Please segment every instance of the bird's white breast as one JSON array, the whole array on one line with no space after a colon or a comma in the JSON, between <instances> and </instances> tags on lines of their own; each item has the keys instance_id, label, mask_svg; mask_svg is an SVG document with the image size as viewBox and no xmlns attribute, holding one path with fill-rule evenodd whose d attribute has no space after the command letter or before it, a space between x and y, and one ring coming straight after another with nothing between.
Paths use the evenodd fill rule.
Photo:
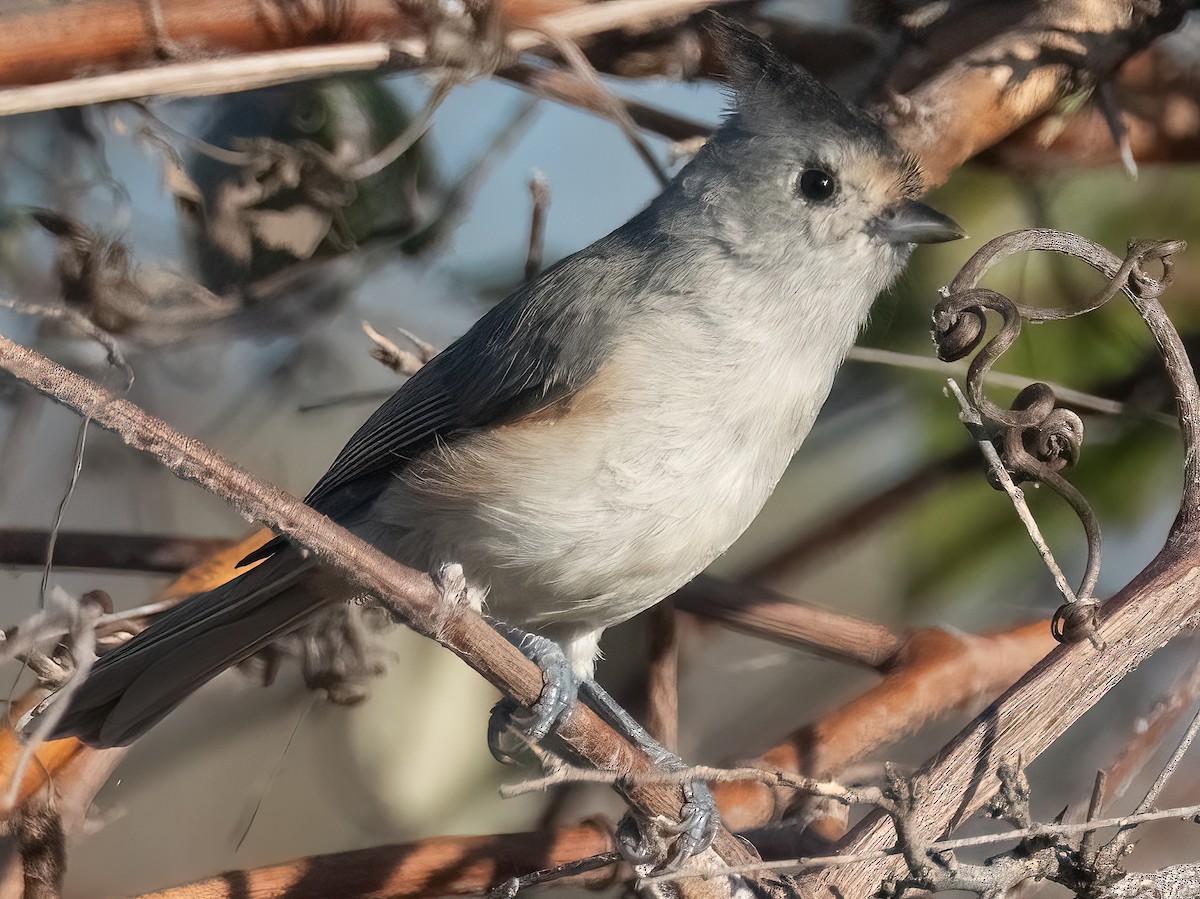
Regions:
<instances>
[{"instance_id":1,"label":"bird's white breast","mask_svg":"<svg viewBox=\"0 0 1200 899\"><path fill-rule=\"evenodd\" d=\"M730 307L713 314L710 307L651 312L635 336L623 339L599 374L565 407L442 446L403 472L376 508L380 518L408 529L396 554L411 565L430 567L449 560L462 563L471 582L488 587L488 610L499 618L568 640L629 618L684 584L732 544L759 512L823 404L837 366L852 341L870 298L858 310L804 324L804 310L792 308L775 317L738 307L738 296L729 296ZM771 286L795 297L798 286L775 284Z\"/></svg>"}]
</instances>

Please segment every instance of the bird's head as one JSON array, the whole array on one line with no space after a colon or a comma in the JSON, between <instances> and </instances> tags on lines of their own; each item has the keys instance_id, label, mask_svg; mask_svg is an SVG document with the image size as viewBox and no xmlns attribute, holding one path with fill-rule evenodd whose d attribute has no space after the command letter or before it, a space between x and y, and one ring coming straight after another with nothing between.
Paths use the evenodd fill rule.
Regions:
<instances>
[{"instance_id":1,"label":"bird's head","mask_svg":"<svg viewBox=\"0 0 1200 899\"><path fill-rule=\"evenodd\" d=\"M943 242L964 237L962 229L947 217L917 200L924 188L917 159L902 150L873 117L849 104L754 34L715 14L709 22L729 74L733 100L727 118L701 152L694 171L681 173L681 186L704 206L726 232L732 251L813 259L844 266L870 266L869 278L883 286L899 272L914 244Z\"/></svg>"}]
</instances>

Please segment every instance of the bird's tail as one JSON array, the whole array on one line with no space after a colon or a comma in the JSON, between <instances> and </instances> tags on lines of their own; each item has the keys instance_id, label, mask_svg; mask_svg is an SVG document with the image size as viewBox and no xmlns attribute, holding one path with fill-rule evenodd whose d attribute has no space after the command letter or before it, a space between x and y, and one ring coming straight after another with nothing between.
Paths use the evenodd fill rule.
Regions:
<instances>
[{"instance_id":1,"label":"bird's tail","mask_svg":"<svg viewBox=\"0 0 1200 899\"><path fill-rule=\"evenodd\" d=\"M227 668L243 660L300 625L328 601L332 579L314 577L315 562L293 547L285 547L260 565L212 591L191 597L156 617L148 628L120 647L102 656L76 691L50 738L76 737L94 747L128 745L173 710L189 694ZM24 732L58 700L51 695L19 727Z\"/></svg>"}]
</instances>

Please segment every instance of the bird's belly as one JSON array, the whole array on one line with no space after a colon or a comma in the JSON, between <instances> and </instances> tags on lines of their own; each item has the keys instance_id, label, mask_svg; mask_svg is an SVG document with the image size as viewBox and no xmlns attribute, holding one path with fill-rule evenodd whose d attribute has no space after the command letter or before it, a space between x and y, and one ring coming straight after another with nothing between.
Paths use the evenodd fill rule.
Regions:
<instances>
[{"instance_id":1,"label":"bird's belly","mask_svg":"<svg viewBox=\"0 0 1200 899\"><path fill-rule=\"evenodd\" d=\"M459 442L400 476L379 506L378 516L404 529L396 554L408 564L429 568L450 560L462 564L471 582L488 588L488 611L505 621L543 631L600 629L634 616L691 579L733 543L758 513L789 460L794 443L784 434L772 439L711 421L628 425L616 421L603 428L557 422L500 429Z\"/></svg>"}]
</instances>

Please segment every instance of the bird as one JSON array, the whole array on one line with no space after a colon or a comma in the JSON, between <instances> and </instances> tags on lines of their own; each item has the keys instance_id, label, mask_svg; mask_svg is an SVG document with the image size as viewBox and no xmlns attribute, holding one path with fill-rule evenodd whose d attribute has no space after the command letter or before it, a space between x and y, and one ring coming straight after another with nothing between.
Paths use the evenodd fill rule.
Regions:
<instances>
[{"instance_id":1,"label":"bird","mask_svg":"<svg viewBox=\"0 0 1200 899\"><path fill-rule=\"evenodd\" d=\"M714 14L708 23L728 71L731 105L718 129L657 197L622 226L523 284L411 377L361 425L305 499L309 505L406 565L426 571L454 571L486 613L540 653L538 661L568 679L562 702L526 722L540 737L593 674L602 632L668 597L719 557L755 518L810 429L876 297L897 279L915 246L965 237L957 223L918 200L924 190L920 166L870 114L855 108L752 32ZM226 584L161 613L145 631L100 658L63 711L52 736L74 736L93 746L124 745L139 737L206 681L354 593L354 589L282 537L253 556L260 563Z\"/></svg>"}]
</instances>

